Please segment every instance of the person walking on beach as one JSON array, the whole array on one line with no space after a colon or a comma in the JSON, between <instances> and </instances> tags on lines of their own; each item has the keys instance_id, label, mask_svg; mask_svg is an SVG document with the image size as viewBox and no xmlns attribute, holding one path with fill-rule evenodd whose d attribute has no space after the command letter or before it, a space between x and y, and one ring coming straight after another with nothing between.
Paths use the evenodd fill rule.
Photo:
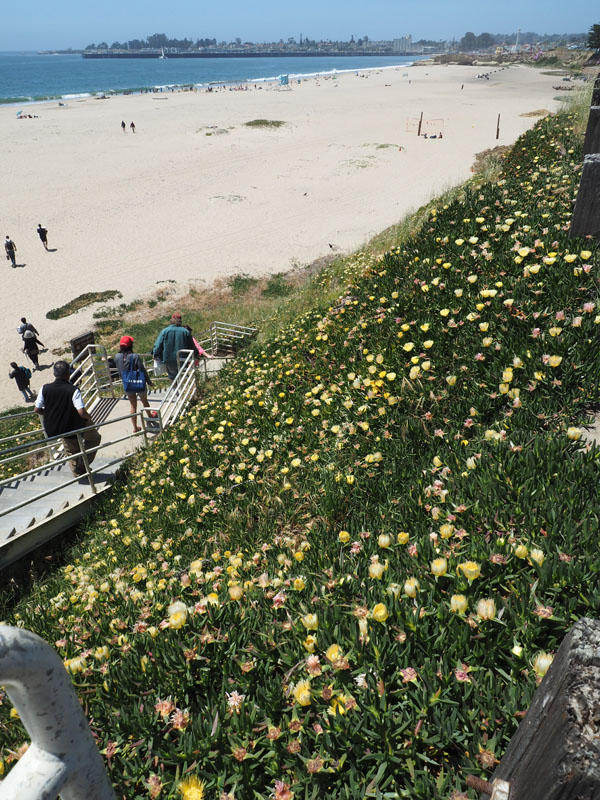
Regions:
<instances>
[{"instance_id":1,"label":"person walking on beach","mask_svg":"<svg viewBox=\"0 0 600 800\"><path fill-rule=\"evenodd\" d=\"M27 368L22 366L18 366L16 362L11 362L10 365L13 371L9 373L9 379L16 379L17 387L22 393L25 401L28 402L35 400L35 396L30 388L31 371Z\"/></svg>"},{"instance_id":2,"label":"person walking on beach","mask_svg":"<svg viewBox=\"0 0 600 800\"><path fill-rule=\"evenodd\" d=\"M180 312L175 312L171 318L170 324L160 332L155 342L153 349L153 356L159 361L164 362L170 381L174 380L178 371L177 355L180 350L193 350L195 359L200 357L191 334L182 324L182 318Z\"/></svg>"},{"instance_id":3,"label":"person walking on beach","mask_svg":"<svg viewBox=\"0 0 600 800\"><path fill-rule=\"evenodd\" d=\"M48 231L39 223L37 228L37 232L42 243L46 251L48 251L47 235Z\"/></svg>"},{"instance_id":4,"label":"person walking on beach","mask_svg":"<svg viewBox=\"0 0 600 800\"><path fill-rule=\"evenodd\" d=\"M25 331L30 331L37 336L39 335L37 330L32 323L27 322L26 318L22 317L19 325L17 331L23 339Z\"/></svg>"},{"instance_id":5,"label":"person walking on beach","mask_svg":"<svg viewBox=\"0 0 600 800\"><path fill-rule=\"evenodd\" d=\"M126 131L126 124L122 119L121 126L123 133L127 132Z\"/></svg>"},{"instance_id":6,"label":"person walking on beach","mask_svg":"<svg viewBox=\"0 0 600 800\"><path fill-rule=\"evenodd\" d=\"M135 135L135 125L133 121L130 124L130 128L133 134L134 133Z\"/></svg>"},{"instance_id":7,"label":"person walking on beach","mask_svg":"<svg viewBox=\"0 0 600 800\"><path fill-rule=\"evenodd\" d=\"M38 345L44 347L45 345L39 341L34 333L30 330L26 330L23 334L23 340L24 344L23 351L33 363L35 370L39 369L39 364L38 360L39 354L39 350Z\"/></svg>"},{"instance_id":8,"label":"person walking on beach","mask_svg":"<svg viewBox=\"0 0 600 800\"><path fill-rule=\"evenodd\" d=\"M70 371L69 364L63 360L59 360L53 365L54 382L43 385L35 401L35 411L43 417L43 427L48 437L61 436L66 454L73 457L69 463L73 476L80 477L86 473L85 467L76 433L85 427L81 434L84 450L93 449L87 456L88 464L92 463L96 455L96 449L101 441L101 436L95 428L86 426L93 426L93 420L84 405L80 390L70 383L69 376Z\"/></svg>"},{"instance_id":9,"label":"person walking on beach","mask_svg":"<svg viewBox=\"0 0 600 800\"><path fill-rule=\"evenodd\" d=\"M134 337L126 335L120 338L120 351L114 356L114 363L123 383L123 387L130 404L130 413L135 414L137 410L137 402L138 396L144 408L150 408L147 396L147 386L151 386L152 382L140 356L133 352ZM132 417L133 430L135 434L140 430L137 417ZM131 387L131 373L138 373L133 379L139 381L139 386ZM155 417L157 412L149 412L150 417Z\"/></svg>"},{"instance_id":10,"label":"person walking on beach","mask_svg":"<svg viewBox=\"0 0 600 800\"><path fill-rule=\"evenodd\" d=\"M6 253L6 258L12 262L12 267L15 268L16 266L16 252L17 248L13 241L10 239L9 235L6 235L5 242L4 244Z\"/></svg>"}]
</instances>

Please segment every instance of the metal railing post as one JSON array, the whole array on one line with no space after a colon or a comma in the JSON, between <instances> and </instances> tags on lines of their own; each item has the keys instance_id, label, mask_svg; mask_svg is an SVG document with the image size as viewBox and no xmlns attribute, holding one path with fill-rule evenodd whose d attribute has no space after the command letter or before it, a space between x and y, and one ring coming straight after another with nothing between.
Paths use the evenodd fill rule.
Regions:
<instances>
[{"instance_id":1,"label":"metal railing post","mask_svg":"<svg viewBox=\"0 0 600 800\"><path fill-rule=\"evenodd\" d=\"M42 800L60 795L62 800L115 800L115 796L83 711L61 659L47 643L29 630L0 625L0 680L31 738L31 745L25 754L13 767L6 778L0 782L0 800Z\"/></svg>"},{"instance_id":2,"label":"metal railing post","mask_svg":"<svg viewBox=\"0 0 600 800\"><path fill-rule=\"evenodd\" d=\"M144 445L148 447L148 440L147 427L146 423L148 418L144 412L145 408L143 405L139 412L141 424L142 424L142 428L144 441Z\"/></svg>"},{"instance_id":3,"label":"metal railing post","mask_svg":"<svg viewBox=\"0 0 600 800\"><path fill-rule=\"evenodd\" d=\"M85 439L80 432L77 432L77 438L80 450L81 455L91 488L93 493L96 494L97 490L90 467L90 466L87 454L85 450Z\"/></svg>"}]
</instances>

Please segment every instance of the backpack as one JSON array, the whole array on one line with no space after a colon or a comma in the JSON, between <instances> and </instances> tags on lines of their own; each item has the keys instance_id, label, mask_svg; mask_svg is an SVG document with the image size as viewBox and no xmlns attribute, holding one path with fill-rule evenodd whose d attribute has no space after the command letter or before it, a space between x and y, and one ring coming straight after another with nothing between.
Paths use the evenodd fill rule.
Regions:
<instances>
[{"instance_id":1,"label":"backpack","mask_svg":"<svg viewBox=\"0 0 600 800\"><path fill-rule=\"evenodd\" d=\"M32 376L32 374L31 370L27 367L25 367L21 366L20 368L24 373L27 379L30 380Z\"/></svg>"},{"instance_id":2,"label":"backpack","mask_svg":"<svg viewBox=\"0 0 600 800\"><path fill-rule=\"evenodd\" d=\"M131 368L136 362L139 366L139 357L135 354L130 354L128 369L125 368L125 358L123 355L123 369L121 377L125 393L141 393L146 391L146 376L142 369Z\"/></svg>"}]
</instances>

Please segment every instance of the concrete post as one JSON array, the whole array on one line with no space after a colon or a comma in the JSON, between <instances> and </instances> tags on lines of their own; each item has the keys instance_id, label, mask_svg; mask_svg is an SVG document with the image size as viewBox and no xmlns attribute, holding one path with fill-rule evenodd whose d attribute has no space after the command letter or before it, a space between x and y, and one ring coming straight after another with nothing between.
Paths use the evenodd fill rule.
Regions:
<instances>
[{"instance_id":1,"label":"concrete post","mask_svg":"<svg viewBox=\"0 0 600 800\"><path fill-rule=\"evenodd\" d=\"M585 137L584 141L583 152L584 157L590 154L600 153L600 106L591 106L589 114Z\"/></svg>"},{"instance_id":2,"label":"concrete post","mask_svg":"<svg viewBox=\"0 0 600 800\"><path fill-rule=\"evenodd\" d=\"M0 680L31 738L31 745L23 757L14 765L5 779L0 782L0 800L49 800L60 794L61 800L115 800L115 796L81 706L62 662L54 650L39 637L28 630L0 625Z\"/></svg>"},{"instance_id":3,"label":"concrete post","mask_svg":"<svg viewBox=\"0 0 600 800\"><path fill-rule=\"evenodd\" d=\"M583 170L572 219L569 236L585 236L590 235L596 238L600 236L600 153L584 156Z\"/></svg>"}]
</instances>

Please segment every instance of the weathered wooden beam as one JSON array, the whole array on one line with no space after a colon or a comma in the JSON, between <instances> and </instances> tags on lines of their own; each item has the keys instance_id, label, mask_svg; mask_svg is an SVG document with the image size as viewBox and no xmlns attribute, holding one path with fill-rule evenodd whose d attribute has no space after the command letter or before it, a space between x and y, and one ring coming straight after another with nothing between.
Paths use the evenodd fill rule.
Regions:
<instances>
[{"instance_id":1,"label":"weathered wooden beam","mask_svg":"<svg viewBox=\"0 0 600 800\"><path fill-rule=\"evenodd\" d=\"M583 156L595 153L600 153L600 105L592 105L590 109L583 148Z\"/></svg>"},{"instance_id":2,"label":"weathered wooden beam","mask_svg":"<svg viewBox=\"0 0 600 800\"><path fill-rule=\"evenodd\" d=\"M585 618L577 622L564 639L549 670L535 694L528 712L512 739L500 763L494 773L492 782L506 781L509 785L509 800L597 800L600 796L600 621Z\"/></svg>"},{"instance_id":3,"label":"weathered wooden beam","mask_svg":"<svg viewBox=\"0 0 600 800\"><path fill-rule=\"evenodd\" d=\"M574 236L583 236L590 235L594 237L600 237L600 153L584 156L583 168L569 235Z\"/></svg>"},{"instance_id":4,"label":"weathered wooden beam","mask_svg":"<svg viewBox=\"0 0 600 800\"><path fill-rule=\"evenodd\" d=\"M591 106L600 106L600 85L598 86L593 88L592 93Z\"/></svg>"}]
</instances>

